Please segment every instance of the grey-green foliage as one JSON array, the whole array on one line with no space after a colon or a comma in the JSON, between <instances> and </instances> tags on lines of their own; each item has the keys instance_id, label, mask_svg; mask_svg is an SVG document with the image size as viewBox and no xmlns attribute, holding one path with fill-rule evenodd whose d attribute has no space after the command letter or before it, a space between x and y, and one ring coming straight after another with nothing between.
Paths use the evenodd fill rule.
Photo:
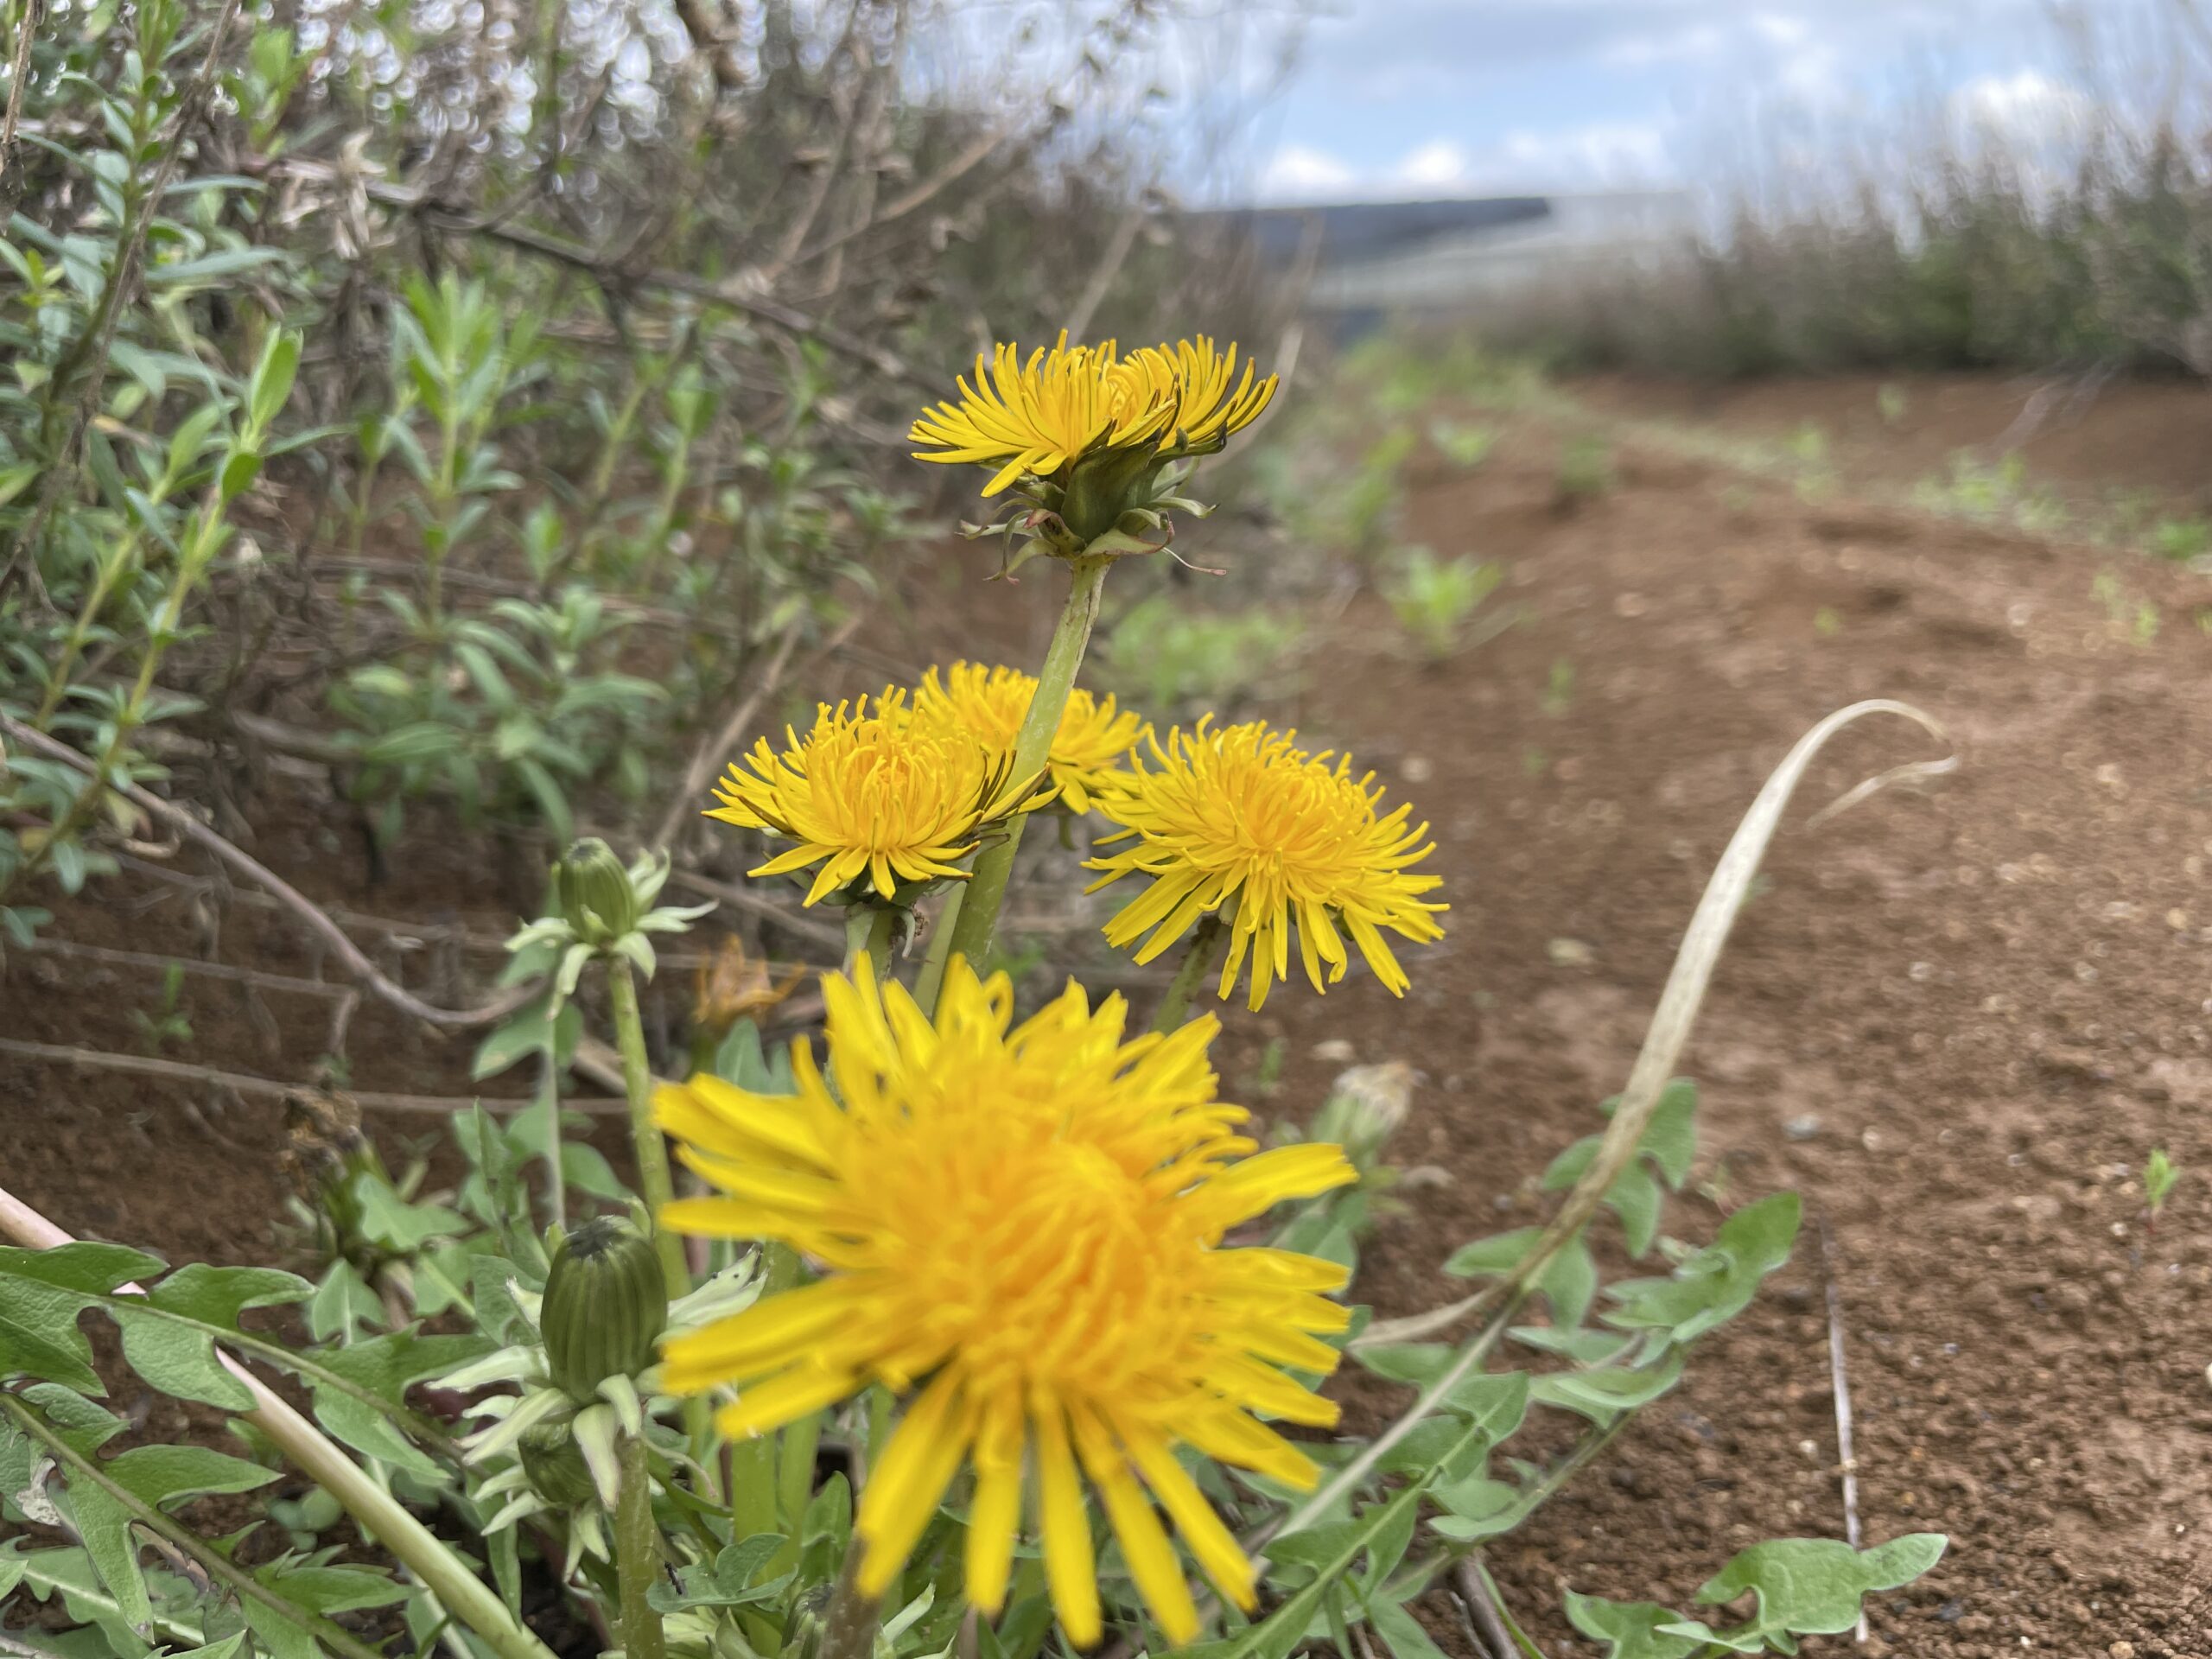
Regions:
<instances>
[{"instance_id":1,"label":"grey-green foliage","mask_svg":"<svg viewBox=\"0 0 2212 1659\"><path fill-rule=\"evenodd\" d=\"M1341 1638L1347 1622L1364 1622L1395 1659L1432 1659L1426 1637L1402 1614L1404 1602L1458 1559L1516 1530L1604 1447L1633 1414L1679 1384L1695 1343L1749 1306L1764 1279L1789 1260L1800 1219L1795 1194L1774 1194L1728 1215L1702 1248L1674 1243L1661 1230L1666 1201L1688 1182L1696 1154L1696 1090L1679 1078L1666 1087L1630 1163L1603 1196L1632 1258L1662 1251L1672 1265L1664 1274L1604 1281L1586 1236L1575 1236L1552 1256L1529 1287L1548 1306L1548 1323L1511 1325L1503 1334L1533 1357L1528 1370L1465 1369L1465 1347L1440 1342L1351 1343L1351 1356L1373 1375L1428 1394L1444 1389L1434 1414L1415 1425L1378 1466L1408 1483L1287 1541L1300 1560L1325 1547L1338 1566L1387 1554L1390 1567L1283 1608L1220 1652L1279 1659L1301 1639ZM1830 1555L1844 1545L1774 1543L1745 1553L1706 1586L1718 1603L1758 1587L1767 1604L1745 1630L1789 1652L1789 1632L1834 1629L1834 1586L1858 1572L1870 1587L1907 1581L1933 1562L1918 1535L1839 1568ZM1580 1598L1569 1607L1580 1630L1619 1643L1623 1659L1684 1659L1709 1649L1661 1628L1681 1621L1656 1603L1621 1608ZM1497 1280L1515 1273L1544 1235L1533 1225L1468 1243L1452 1255L1446 1269L1461 1276ZM1582 1425L1572 1448L1545 1464L1511 1455L1511 1440L1532 1409L1565 1414ZM1599 1135L1566 1148L1545 1173L1542 1187L1557 1192L1574 1185L1597 1154ZM1792 1584L1790 1573L1811 1560L1828 1576ZM1332 1235L1343 1260L1357 1245L1339 1224ZM1428 1542L1402 1567L1416 1532Z\"/></svg>"},{"instance_id":2,"label":"grey-green foliage","mask_svg":"<svg viewBox=\"0 0 2212 1659\"><path fill-rule=\"evenodd\" d=\"M1431 661L1441 661L1465 645L1492 636L1513 620L1509 613L1494 613L1484 627L1471 630L1468 624L1504 578L1504 566L1495 561L1478 561L1465 556L1441 561L1426 546L1404 549L1395 571L1385 581L1382 592L1398 621Z\"/></svg>"},{"instance_id":3,"label":"grey-green foliage","mask_svg":"<svg viewBox=\"0 0 2212 1659\"><path fill-rule=\"evenodd\" d=\"M1908 1534L1863 1552L1835 1539L1792 1539L1765 1541L1740 1552L1695 1592L1698 1604L1718 1607L1751 1599L1751 1615L1743 1624L1719 1629L1653 1602L1621 1603L1568 1592L1566 1608L1574 1628L1605 1644L1605 1659L1702 1659L1725 1653L1796 1653L1801 1636L1843 1633L1857 1624L1865 1597L1909 1584L1937 1565L1948 1544L1942 1534Z\"/></svg>"},{"instance_id":4,"label":"grey-green foliage","mask_svg":"<svg viewBox=\"0 0 2212 1659\"><path fill-rule=\"evenodd\" d=\"M1112 623L1102 643L1103 664L1111 683L1163 721L1221 705L1241 695L1249 696L1256 682L1281 677L1304 629L1295 618L1259 609L1214 613L1195 609L1162 593L1134 604Z\"/></svg>"}]
</instances>

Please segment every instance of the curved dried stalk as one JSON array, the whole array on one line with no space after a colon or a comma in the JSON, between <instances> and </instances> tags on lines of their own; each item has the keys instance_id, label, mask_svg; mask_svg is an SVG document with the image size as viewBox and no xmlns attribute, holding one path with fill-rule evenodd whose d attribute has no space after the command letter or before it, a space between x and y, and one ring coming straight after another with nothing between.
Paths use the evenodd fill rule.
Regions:
<instances>
[{"instance_id":1,"label":"curved dried stalk","mask_svg":"<svg viewBox=\"0 0 2212 1659\"><path fill-rule=\"evenodd\" d=\"M1910 720L1942 742L1950 740L1931 716L1901 702L1876 698L1832 713L1806 734L1770 776L1726 849L1690 922L1645 1038L1599 1151L1553 1219L1511 1275L1467 1298L1420 1315L1378 1323L1363 1335L1359 1345L1403 1341L1433 1334L1479 1313L1488 1317L1452 1364L1399 1417L1268 1535L1307 1526L1366 1479L1382 1458L1483 1363L1542 1270L1593 1217L1605 1193L1633 1159L1666 1084L1673 1075L1725 943L1786 806L1815 756L1835 734L1867 715L1887 713ZM1907 770L1922 777L1955 769L1955 755L1883 775L1886 779ZM1844 802L1865 798L1865 791L1853 791Z\"/></svg>"}]
</instances>

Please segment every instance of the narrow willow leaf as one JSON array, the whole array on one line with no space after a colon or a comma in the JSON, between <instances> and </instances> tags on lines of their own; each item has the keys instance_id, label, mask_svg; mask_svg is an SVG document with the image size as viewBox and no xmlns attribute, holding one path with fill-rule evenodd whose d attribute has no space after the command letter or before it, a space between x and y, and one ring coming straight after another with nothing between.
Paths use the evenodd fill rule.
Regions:
<instances>
[{"instance_id":1,"label":"narrow willow leaf","mask_svg":"<svg viewBox=\"0 0 2212 1659\"><path fill-rule=\"evenodd\" d=\"M1531 1382L1531 1396L1539 1402L1576 1412L1603 1427L1624 1411L1633 1410L1667 1393L1679 1382L1684 1368L1684 1357L1680 1349L1672 1349L1656 1364L1637 1367L1611 1367L1539 1376Z\"/></svg>"}]
</instances>

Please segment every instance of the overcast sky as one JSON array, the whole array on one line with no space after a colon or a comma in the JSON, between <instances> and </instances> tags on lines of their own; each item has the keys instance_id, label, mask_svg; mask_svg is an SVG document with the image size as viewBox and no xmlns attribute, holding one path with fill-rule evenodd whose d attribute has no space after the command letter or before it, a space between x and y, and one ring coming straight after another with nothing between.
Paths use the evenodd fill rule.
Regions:
<instances>
[{"instance_id":1,"label":"overcast sky","mask_svg":"<svg viewBox=\"0 0 2212 1659\"><path fill-rule=\"evenodd\" d=\"M1708 181L1729 151L1789 130L1863 131L1938 121L1957 129L2015 129L2037 142L2087 113L2108 80L2140 88L2143 66L2172 55L2159 34L2187 0L2088 0L2096 47L2086 54L2054 18L2052 0L1334 0L1306 29L1294 79L1260 118L1248 192L1268 200L1309 200Z\"/></svg>"}]
</instances>

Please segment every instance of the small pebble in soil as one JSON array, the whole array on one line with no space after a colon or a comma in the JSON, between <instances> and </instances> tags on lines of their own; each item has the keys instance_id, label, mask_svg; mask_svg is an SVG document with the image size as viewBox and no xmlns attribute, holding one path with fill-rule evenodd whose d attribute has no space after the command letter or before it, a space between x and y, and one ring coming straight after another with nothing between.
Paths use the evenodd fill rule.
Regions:
<instances>
[{"instance_id":1,"label":"small pebble in soil","mask_svg":"<svg viewBox=\"0 0 2212 1659\"><path fill-rule=\"evenodd\" d=\"M1400 764L1400 772L1407 783L1417 785L1427 783L1433 777L1434 769L1432 762L1422 755L1408 755Z\"/></svg>"},{"instance_id":2,"label":"small pebble in soil","mask_svg":"<svg viewBox=\"0 0 2212 1659\"><path fill-rule=\"evenodd\" d=\"M1561 938L1550 940L1547 945L1547 953L1554 965L1562 967L1578 967L1590 965L1595 955L1589 944L1579 940Z\"/></svg>"},{"instance_id":3,"label":"small pebble in soil","mask_svg":"<svg viewBox=\"0 0 2212 1659\"><path fill-rule=\"evenodd\" d=\"M1821 1122L1817 1115L1807 1114L1789 1119L1783 1126L1783 1132L1787 1139L1795 1141L1804 1141L1814 1138L1821 1132Z\"/></svg>"},{"instance_id":4,"label":"small pebble in soil","mask_svg":"<svg viewBox=\"0 0 2212 1659\"><path fill-rule=\"evenodd\" d=\"M2134 1659L2135 1649L2132 1643L2123 1639L2112 1643L2107 1650L2109 1659Z\"/></svg>"},{"instance_id":5,"label":"small pebble in soil","mask_svg":"<svg viewBox=\"0 0 2212 1659\"><path fill-rule=\"evenodd\" d=\"M1356 1058L1355 1046L1347 1039L1338 1038L1326 1039L1315 1044L1312 1051L1313 1058L1319 1061L1338 1064L1348 1064Z\"/></svg>"}]
</instances>

